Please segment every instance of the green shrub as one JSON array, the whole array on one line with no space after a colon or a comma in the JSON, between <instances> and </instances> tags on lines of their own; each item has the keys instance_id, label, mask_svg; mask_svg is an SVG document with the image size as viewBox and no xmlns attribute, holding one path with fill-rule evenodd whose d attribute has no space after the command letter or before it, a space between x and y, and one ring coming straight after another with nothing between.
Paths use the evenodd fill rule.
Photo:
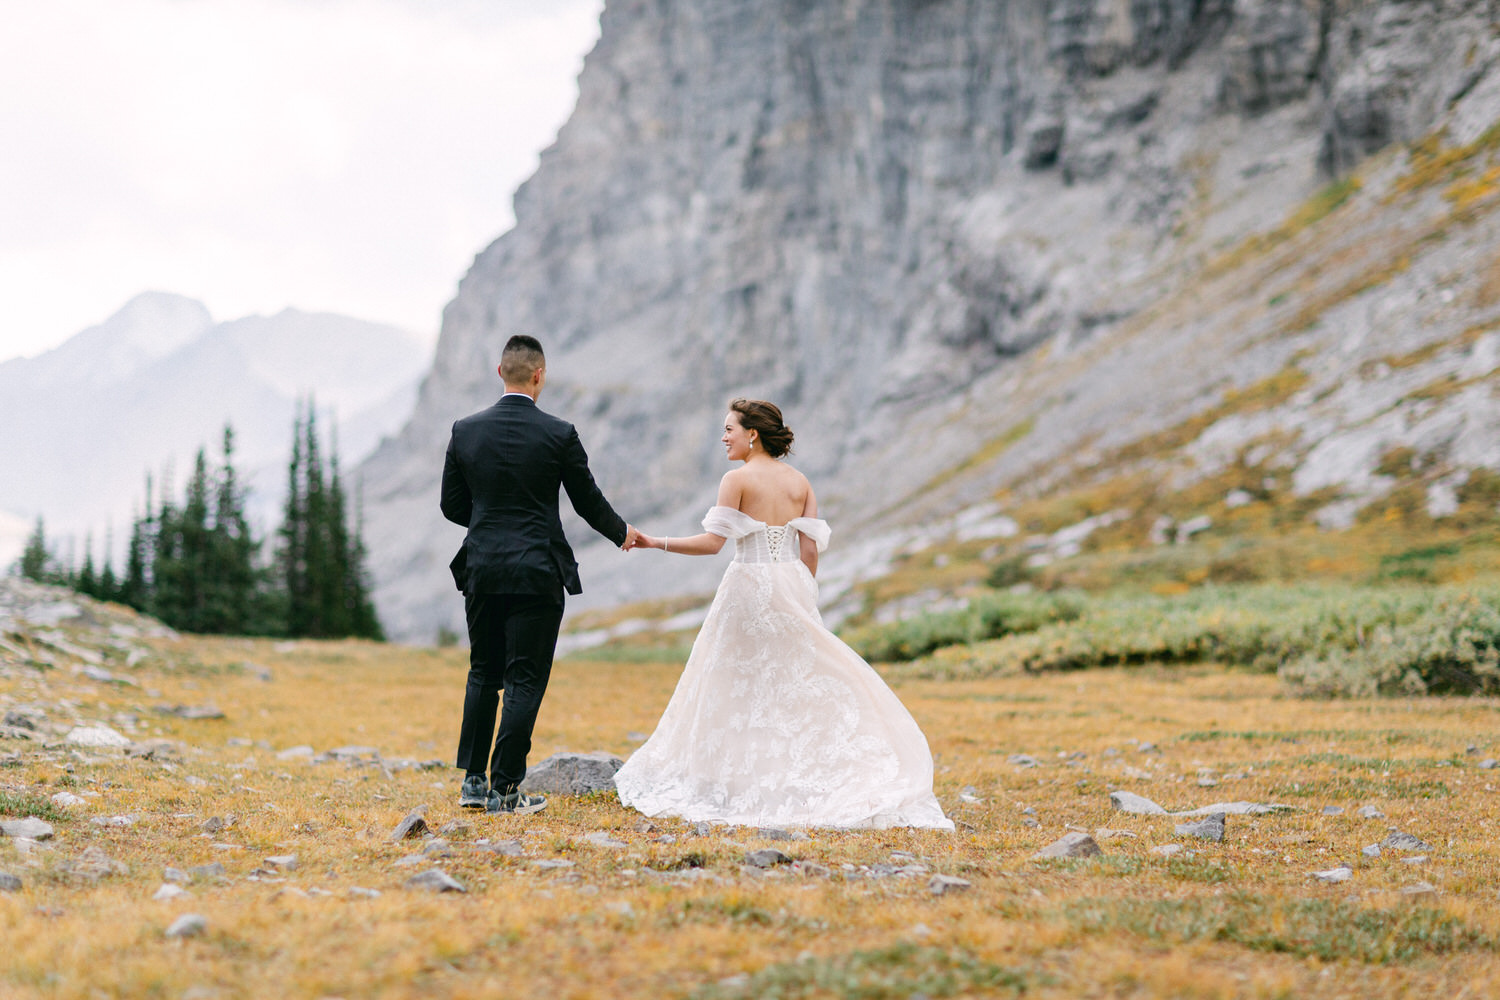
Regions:
<instances>
[{"instance_id":1,"label":"green shrub","mask_svg":"<svg viewBox=\"0 0 1500 1000\"><path fill-rule=\"evenodd\" d=\"M949 643L968 641L968 647L945 650L912 668L922 676L957 677L1126 665L1212 662L1277 672L1299 694L1354 695L1433 693L1500 694L1500 590L1461 591L1455 588L1255 585L1202 588L1176 597L1114 595L1073 602L1070 616L1008 633L993 641L960 640L951 628ZM938 649L936 629L924 636Z\"/></svg>"},{"instance_id":2,"label":"green shrub","mask_svg":"<svg viewBox=\"0 0 1500 1000\"><path fill-rule=\"evenodd\" d=\"M961 610L923 614L894 623L864 627L851 632L843 637L865 659L878 662L891 662L913 660L945 646L973 643L1004 636L1034 631L1050 623L1070 621L1078 617L1084 609L1084 598L1074 593L1024 593L994 592L975 597Z\"/></svg>"},{"instance_id":3,"label":"green shrub","mask_svg":"<svg viewBox=\"0 0 1500 1000\"><path fill-rule=\"evenodd\" d=\"M1500 694L1500 613L1495 609L1493 593L1485 600L1469 594L1440 593L1414 620L1377 626L1363 641L1350 647L1306 651L1281 667L1279 673L1283 680L1307 694L1321 695Z\"/></svg>"}]
</instances>

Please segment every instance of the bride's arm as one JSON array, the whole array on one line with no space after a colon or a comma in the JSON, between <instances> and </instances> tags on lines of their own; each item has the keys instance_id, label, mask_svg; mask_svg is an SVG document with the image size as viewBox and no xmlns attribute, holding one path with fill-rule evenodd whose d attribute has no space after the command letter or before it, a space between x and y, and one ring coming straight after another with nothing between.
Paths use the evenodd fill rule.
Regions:
<instances>
[{"instance_id":1,"label":"bride's arm","mask_svg":"<svg viewBox=\"0 0 1500 1000\"><path fill-rule=\"evenodd\" d=\"M723 536L707 532L692 536L678 537L673 536L657 537L641 534L638 546L649 548L660 548L673 553L693 555L713 555L720 552L726 540ZM717 497L717 505L738 509L741 498L741 488L732 470L722 478Z\"/></svg>"},{"instance_id":2,"label":"bride's arm","mask_svg":"<svg viewBox=\"0 0 1500 1000\"><path fill-rule=\"evenodd\" d=\"M818 562L818 552L816 542L805 534L801 534L799 543L801 559L815 578ZM817 501L810 485L803 511L801 516L812 517L817 517Z\"/></svg>"}]
</instances>

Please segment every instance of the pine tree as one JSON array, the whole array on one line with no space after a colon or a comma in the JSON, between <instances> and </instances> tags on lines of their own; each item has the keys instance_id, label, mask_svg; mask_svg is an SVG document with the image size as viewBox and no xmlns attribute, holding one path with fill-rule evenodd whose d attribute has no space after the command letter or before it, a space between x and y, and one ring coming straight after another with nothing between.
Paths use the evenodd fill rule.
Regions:
<instances>
[{"instance_id":1,"label":"pine tree","mask_svg":"<svg viewBox=\"0 0 1500 1000\"><path fill-rule=\"evenodd\" d=\"M363 493L362 482L356 492L356 513L355 530L351 538L347 561L349 571L346 583L346 600L350 613L350 634L357 637L383 641L385 637L377 616L371 595L371 589L365 563L367 552L363 540Z\"/></svg>"},{"instance_id":2,"label":"pine tree","mask_svg":"<svg viewBox=\"0 0 1500 1000\"><path fill-rule=\"evenodd\" d=\"M306 506L304 489L303 436L300 399L294 414L291 456L289 460L287 492L284 504L278 558L280 616L285 634L298 636L307 635L306 613L308 598L306 546Z\"/></svg>"},{"instance_id":3,"label":"pine tree","mask_svg":"<svg viewBox=\"0 0 1500 1000\"><path fill-rule=\"evenodd\" d=\"M98 597L98 580L94 567L92 557L92 542L91 533L86 533L84 544L84 558L82 566L71 582L72 588L85 596Z\"/></svg>"},{"instance_id":4,"label":"pine tree","mask_svg":"<svg viewBox=\"0 0 1500 1000\"><path fill-rule=\"evenodd\" d=\"M293 447L278 559L288 634L301 637L329 638L353 635L384 638L369 597L362 538L348 529L347 501L334 438L326 469L318 437L315 401L310 398L298 407L293 429Z\"/></svg>"},{"instance_id":5,"label":"pine tree","mask_svg":"<svg viewBox=\"0 0 1500 1000\"><path fill-rule=\"evenodd\" d=\"M109 601L118 601L120 587L112 566L113 547L112 526L107 523L105 535L103 558L103 567L100 573L97 596L102 600Z\"/></svg>"},{"instance_id":6,"label":"pine tree","mask_svg":"<svg viewBox=\"0 0 1500 1000\"><path fill-rule=\"evenodd\" d=\"M118 601L140 611L147 611L152 603L151 581L149 575L154 549L154 535L153 482L149 472L146 477L145 513L134 520L126 557L125 574L120 586Z\"/></svg>"},{"instance_id":7,"label":"pine tree","mask_svg":"<svg viewBox=\"0 0 1500 1000\"><path fill-rule=\"evenodd\" d=\"M265 630L264 612L261 605L255 561L259 546L252 536L244 509L244 496L233 467L234 437L232 426L225 425L222 444L223 460L216 485L211 564L214 585L210 611L210 628L216 632L242 634Z\"/></svg>"},{"instance_id":8,"label":"pine tree","mask_svg":"<svg viewBox=\"0 0 1500 1000\"><path fill-rule=\"evenodd\" d=\"M48 578L48 564L52 561L46 545L43 517L38 516L35 529L28 538L19 563L19 572L22 577L39 582L46 582Z\"/></svg>"}]
</instances>

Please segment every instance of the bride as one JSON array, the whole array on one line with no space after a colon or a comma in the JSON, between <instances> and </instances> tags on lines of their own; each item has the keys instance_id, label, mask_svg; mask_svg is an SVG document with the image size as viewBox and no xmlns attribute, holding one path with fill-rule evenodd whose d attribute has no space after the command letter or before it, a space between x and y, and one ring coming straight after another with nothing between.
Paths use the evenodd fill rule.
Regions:
<instances>
[{"instance_id":1,"label":"bride","mask_svg":"<svg viewBox=\"0 0 1500 1000\"><path fill-rule=\"evenodd\" d=\"M730 404L722 438L729 460L744 463L722 477L716 504L702 522L706 532L689 537L654 537L641 533L635 546L686 555L715 555L730 538L736 547L676 688L654 733L615 775L621 801L647 815L755 826L858 827L923 827L953 830L932 791L933 765L926 739L907 710L872 668L823 626L817 607L816 568L830 535L806 476L779 460L789 452L793 438L778 407L768 402L737 399Z\"/></svg>"}]
</instances>

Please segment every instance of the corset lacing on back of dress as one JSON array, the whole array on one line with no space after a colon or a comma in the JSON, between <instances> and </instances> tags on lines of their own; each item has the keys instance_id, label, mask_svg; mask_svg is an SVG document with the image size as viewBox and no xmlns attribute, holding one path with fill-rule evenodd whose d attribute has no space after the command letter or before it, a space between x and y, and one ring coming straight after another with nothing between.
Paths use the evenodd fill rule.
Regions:
<instances>
[{"instance_id":1,"label":"corset lacing on back of dress","mask_svg":"<svg viewBox=\"0 0 1500 1000\"><path fill-rule=\"evenodd\" d=\"M800 559L799 531L786 525L767 526L762 530L752 532L737 539L735 561L753 563L791 562Z\"/></svg>"}]
</instances>

